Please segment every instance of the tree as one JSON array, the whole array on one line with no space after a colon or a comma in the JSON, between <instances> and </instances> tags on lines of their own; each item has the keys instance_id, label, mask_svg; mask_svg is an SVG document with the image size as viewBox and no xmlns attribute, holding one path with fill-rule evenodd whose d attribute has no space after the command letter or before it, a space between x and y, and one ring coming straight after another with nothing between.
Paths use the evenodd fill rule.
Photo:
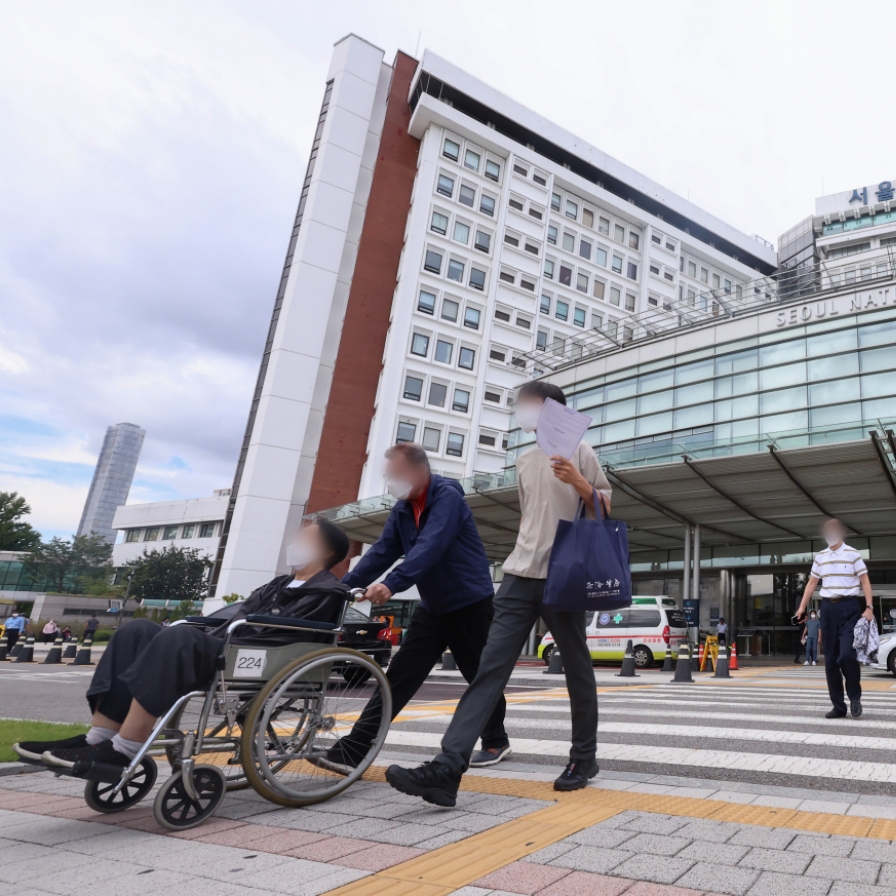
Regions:
<instances>
[{"instance_id":1,"label":"tree","mask_svg":"<svg viewBox=\"0 0 896 896\"><path fill-rule=\"evenodd\" d=\"M46 580L48 587L57 592L76 593L83 578L100 576L111 559L112 547L100 535L92 534L88 536L74 536L69 542L55 536L50 542L43 542L33 549L24 564L24 572L36 580Z\"/></svg>"},{"instance_id":2,"label":"tree","mask_svg":"<svg viewBox=\"0 0 896 896\"><path fill-rule=\"evenodd\" d=\"M27 504L26 500L15 492L6 492L0 491L0 550L9 551L33 551L40 543L42 535L28 523L23 521L23 517L31 513L31 507Z\"/></svg>"},{"instance_id":3,"label":"tree","mask_svg":"<svg viewBox=\"0 0 896 896\"><path fill-rule=\"evenodd\" d=\"M143 555L127 565L133 570L130 595L139 599L167 600L180 602L187 601L194 602L202 600L207 590L206 573L212 563L196 548L169 547L162 550L145 551Z\"/></svg>"}]
</instances>

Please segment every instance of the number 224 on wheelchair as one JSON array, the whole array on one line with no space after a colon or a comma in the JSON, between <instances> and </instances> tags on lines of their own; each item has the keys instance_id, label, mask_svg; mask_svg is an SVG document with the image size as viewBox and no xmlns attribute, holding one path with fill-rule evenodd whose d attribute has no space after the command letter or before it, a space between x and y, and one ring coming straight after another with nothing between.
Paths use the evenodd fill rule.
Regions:
<instances>
[{"instance_id":1,"label":"number 224 on wheelchair","mask_svg":"<svg viewBox=\"0 0 896 896\"><path fill-rule=\"evenodd\" d=\"M268 616L251 616L231 622L224 639L218 670L208 690L187 693L159 720L149 738L123 773L88 770L85 798L90 807L105 814L124 810L143 800L156 784L157 766L153 756L164 753L174 772L156 793L153 814L160 825L176 831L196 827L217 810L227 792L252 786L266 800L292 808L325 801L347 789L367 771L384 743L391 716L391 693L381 666L362 653L336 646L346 607L336 624ZM343 776L318 763L351 730L369 699L379 692L383 711L372 714L364 739L371 743L364 756L354 755ZM318 638L273 646L232 643L246 626ZM217 626L223 621L209 617L195 617L175 623ZM351 595L354 600L364 591L356 589Z\"/></svg>"}]
</instances>

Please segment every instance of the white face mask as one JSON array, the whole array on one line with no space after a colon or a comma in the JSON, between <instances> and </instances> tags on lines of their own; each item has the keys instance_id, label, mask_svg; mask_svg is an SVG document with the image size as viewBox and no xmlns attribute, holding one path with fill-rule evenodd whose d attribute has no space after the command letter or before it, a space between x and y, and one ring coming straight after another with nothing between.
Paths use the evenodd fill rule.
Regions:
<instances>
[{"instance_id":1,"label":"white face mask","mask_svg":"<svg viewBox=\"0 0 896 896\"><path fill-rule=\"evenodd\" d=\"M413 486L410 482L400 479L386 479L386 484L387 490L391 496L397 500L404 500L408 498L413 490Z\"/></svg>"},{"instance_id":2,"label":"white face mask","mask_svg":"<svg viewBox=\"0 0 896 896\"><path fill-rule=\"evenodd\" d=\"M516 422L523 431L528 433L535 430L541 413L541 407L535 404L526 403L518 405L515 411Z\"/></svg>"},{"instance_id":3,"label":"white face mask","mask_svg":"<svg viewBox=\"0 0 896 896\"><path fill-rule=\"evenodd\" d=\"M305 568L316 559L316 550L304 539L299 538L288 545L286 552L286 562L288 566L294 570Z\"/></svg>"},{"instance_id":4,"label":"white face mask","mask_svg":"<svg viewBox=\"0 0 896 896\"><path fill-rule=\"evenodd\" d=\"M832 547L838 544L842 541L842 535L826 532L823 537L828 546Z\"/></svg>"}]
</instances>

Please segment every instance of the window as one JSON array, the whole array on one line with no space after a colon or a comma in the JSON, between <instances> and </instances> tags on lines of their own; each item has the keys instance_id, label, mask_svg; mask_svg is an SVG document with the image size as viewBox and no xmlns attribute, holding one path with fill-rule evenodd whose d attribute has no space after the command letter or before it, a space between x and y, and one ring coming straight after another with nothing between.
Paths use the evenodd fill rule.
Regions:
<instances>
[{"instance_id":1,"label":"window","mask_svg":"<svg viewBox=\"0 0 896 896\"><path fill-rule=\"evenodd\" d=\"M495 200L493 197L482 194L480 201L480 212L491 217L494 217L495 207Z\"/></svg>"},{"instance_id":2,"label":"window","mask_svg":"<svg viewBox=\"0 0 896 896\"><path fill-rule=\"evenodd\" d=\"M525 251L536 256L540 255L539 254L539 247L536 245L527 241L525 244Z\"/></svg>"},{"instance_id":3,"label":"window","mask_svg":"<svg viewBox=\"0 0 896 896\"><path fill-rule=\"evenodd\" d=\"M579 253L580 257L590 260L592 247L591 243L583 239L579 243Z\"/></svg>"},{"instance_id":4,"label":"window","mask_svg":"<svg viewBox=\"0 0 896 896\"><path fill-rule=\"evenodd\" d=\"M603 325L603 317L599 314L592 311L591 318L591 324L592 328L600 329Z\"/></svg>"},{"instance_id":5,"label":"window","mask_svg":"<svg viewBox=\"0 0 896 896\"><path fill-rule=\"evenodd\" d=\"M520 240L518 236L507 231L504 236L504 242L509 245L510 245L518 248Z\"/></svg>"},{"instance_id":6,"label":"window","mask_svg":"<svg viewBox=\"0 0 896 896\"><path fill-rule=\"evenodd\" d=\"M465 310L463 325L467 327L475 330L479 329L481 314L480 310L475 308L467 307Z\"/></svg>"},{"instance_id":7,"label":"window","mask_svg":"<svg viewBox=\"0 0 896 896\"><path fill-rule=\"evenodd\" d=\"M624 242L625 232L623 225L616 224L614 230L614 237L618 242Z\"/></svg>"},{"instance_id":8,"label":"window","mask_svg":"<svg viewBox=\"0 0 896 896\"><path fill-rule=\"evenodd\" d=\"M439 234L444 235L447 233L448 219L447 215L437 212L433 212L431 223L431 230Z\"/></svg>"},{"instance_id":9,"label":"window","mask_svg":"<svg viewBox=\"0 0 896 896\"><path fill-rule=\"evenodd\" d=\"M547 239L548 243L555 245L557 245L558 231L556 226L549 226L548 228Z\"/></svg>"},{"instance_id":10,"label":"window","mask_svg":"<svg viewBox=\"0 0 896 896\"><path fill-rule=\"evenodd\" d=\"M464 444L464 436L457 433L448 433L446 453L451 456L462 457Z\"/></svg>"},{"instance_id":11,"label":"window","mask_svg":"<svg viewBox=\"0 0 896 896\"><path fill-rule=\"evenodd\" d=\"M671 282L674 281L674 274L670 269L665 269L663 275L666 280Z\"/></svg>"},{"instance_id":12,"label":"window","mask_svg":"<svg viewBox=\"0 0 896 896\"><path fill-rule=\"evenodd\" d=\"M620 305L621 292L619 288L611 287L610 292L610 303L616 306Z\"/></svg>"},{"instance_id":13,"label":"window","mask_svg":"<svg viewBox=\"0 0 896 896\"><path fill-rule=\"evenodd\" d=\"M507 322L511 322L511 315L510 311L502 308L496 307L494 314L495 318Z\"/></svg>"},{"instance_id":14,"label":"window","mask_svg":"<svg viewBox=\"0 0 896 896\"><path fill-rule=\"evenodd\" d=\"M464 270L465 267L463 263L452 258L448 263L447 278L459 282L463 282Z\"/></svg>"},{"instance_id":15,"label":"window","mask_svg":"<svg viewBox=\"0 0 896 896\"><path fill-rule=\"evenodd\" d=\"M424 269L435 274L441 274L442 255L434 250L426 250L425 257Z\"/></svg>"},{"instance_id":16,"label":"window","mask_svg":"<svg viewBox=\"0 0 896 896\"><path fill-rule=\"evenodd\" d=\"M465 347L460 348L458 366L464 369L472 370L474 368L475 354L475 350Z\"/></svg>"},{"instance_id":17,"label":"window","mask_svg":"<svg viewBox=\"0 0 896 896\"><path fill-rule=\"evenodd\" d=\"M499 181L500 175L500 166L497 162L487 159L485 167L485 177L496 182Z\"/></svg>"},{"instance_id":18,"label":"window","mask_svg":"<svg viewBox=\"0 0 896 896\"><path fill-rule=\"evenodd\" d=\"M416 425L414 424L399 421L397 429L396 443L410 442L414 442L416 437Z\"/></svg>"},{"instance_id":19,"label":"window","mask_svg":"<svg viewBox=\"0 0 896 896\"><path fill-rule=\"evenodd\" d=\"M576 289L581 292L587 293L588 289L588 278L587 274L582 273L578 273L577 276Z\"/></svg>"},{"instance_id":20,"label":"window","mask_svg":"<svg viewBox=\"0 0 896 896\"><path fill-rule=\"evenodd\" d=\"M700 280L705 283L708 283L708 270L704 268L701 268L700 275Z\"/></svg>"},{"instance_id":21,"label":"window","mask_svg":"<svg viewBox=\"0 0 896 896\"><path fill-rule=\"evenodd\" d=\"M609 336L614 339L616 338L618 330L618 321L612 319L608 319L606 327L606 331Z\"/></svg>"},{"instance_id":22,"label":"window","mask_svg":"<svg viewBox=\"0 0 896 896\"><path fill-rule=\"evenodd\" d=\"M445 175L439 174L437 184L437 192L450 198L453 194L455 180Z\"/></svg>"},{"instance_id":23,"label":"window","mask_svg":"<svg viewBox=\"0 0 896 896\"><path fill-rule=\"evenodd\" d=\"M484 400L493 403L501 404L501 394L498 392L489 390L487 386L484 392Z\"/></svg>"},{"instance_id":24,"label":"window","mask_svg":"<svg viewBox=\"0 0 896 896\"><path fill-rule=\"evenodd\" d=\"M425 450L432 452L439 452L441 430L431 427L424 427L422 445Z\"/></svg>"},{"instance_id":25,"label":"window","mask_svg":"<svg viewBox=\"0 0 896 896\"><path fill-rule=\"evenodd\" d=\"M447 158L455 162L459 160L460 145L453 140L446 138L443 147L443 155Z\"/></svg>"},{"instance_id":26,"label":"window","mask_svg":"<svg viewBox=\"0 0 896 896\"><path fill-rule=\"evenodd\" d=\"M724 288L725 294L731 294L732 288L732 282L728 279L724 279Z\"/></svg>"},{"instance_id":27,"label":"window","mask_svg":"<svg viewBox=\"0 0 896 896\"><path fill-rule=\"evenodd\" d=\"M599 217L599 224L598 229L601 234L609 235L610 222L609 219L603 217Z\"/></svg>"},{"instance_id":28,"label":"window","mask_svg":"<svg viewBox=\"0 0 896 896\"><path fill-rule=\"evenodd\" d=\"M209 538L214 536L216 525L215 523L201 523L199 530L199 538Z\"/></svg>"},{"instance_id":29,"label":"window","mask_svg":"<svg viewBox=\"0 0 896 896\"><path fill-rule=\"evenodd\" d=\"M652 242L658 245L662 245L662 235L656 233L652 233L651 238Z\"/></svg>"},{"instance_id":30,"label":"window","mask_svg":"<svg viewBox=\"0 0 896 896\"><path fill-rule=\"evenodd\" d=\"M534 281L528 280L525 276L521 276L520 285L521 288L533 292L535 291L536 285Z\"/></svg>"},{"instance_id":31,"label":"window","mask_svg":"<svg viewBox=\"0 0 896 896\"><path fill-rule=\"evenodd\" d=\"M602 281L595 279L593 285L593 295L595 298L603 300L604 296L605 285Z\"/></svg>"},{"instance_id":32,"label":"window","mask_svg":"<svg viewBox=\"0 0 896 896\"><path fill-rule=\"evenodd\" d=\"M564 321L568 321L569 304L559 300L556 303L555 315L557 319Z\"/></svg>"},{"instance_id":33,"label":"window","mask_svg":"<svg viewBox=\"0 0 896 896\"><path fill-rule=\"evenodd\" d=\"M560 268L559 277L560 283L569 286L571 286L572 269L561 264Z\"/></svg>"},{"instance_id":34,"label":"window","mask_svg":"<svg viewBox=\"0 0 896 896\"><path fill-rule=\"evenodd\" d=\"M182 529L182 533L181 535L182 539L189 539L193 537L194 531L194 525L185 525Z\"/></svg>"},{"instance_id":35,"label":"window","mask_svg":"<svg viewBox=\"0 0 896 896\"><path fill-rule=\"evenodd\" d=\"M503 362L506 360L506 353L499 349L491 348L489 352L489 358L496 361Z\"/></svg>"},{"instance_id":36,"label":"window","mask_svg":"<svg viewBox=\"0 0 896 896\"><path fill-rule=\"evenodd\" d=\"M563 238L563 249L569 252L575 252L575 235L568 233L564 233Z\"/></svg>"},{"instance_id":37,"label":"window","mask_svg":"<svg viewBox=\"0 0 896 896\"><path fill-rule=\"evenodd\" d=\"M586 313L585 309L579 307L575 307L573 321L574 325L584 328L586 323Z\"/></svg>"},{"instance_id":38,"label":"window","mask_svg":"<svg viewBox=\"0 0 896 896\"><path fill-rule=\"evenodd\" d=\"M692 261L688 261L688 275L693 278L696 278L697 273L696 272L696 263Z\"/></svg>"},{"instance_id":39,"label":"window","mask_svg":"<svg viewBox=\"0 0 896 896\"><path fill-rule=\"evenodd\" d=\"M442 363L449 364L451 363L453 351L453 344L444 340L436 340L435 360Z\"/></svg>"},{"instance_id":40,"label":"window","mask_svg":"<svg viewBox=\"0 0 896 896\"><path fill-rule=\"evenodd\" d=\"M511 197L508 201L508 205L512 208L519 211L524 211L524 206L523 201L515 197Z\"/></svg>"},{"instance_id":41,"label":"window","mask_svg":"<svg viewBox=\"0 0 896 896\"><path fill-rule=\"evenodd\" d=\"M464 166L478 173L481 158L479 154L467 148L464 159Z\"/></svg>"},{"instance_id":42,"label":"window","mask_svg":"<svg viewBox=\"0 0 896 896\"><path fill-rule=\"evenodd\" d=\"M566 216L574 220L578 218L578 204L570 200L567 200L566 205L566 210L565 212Z\"/></svg>"},{"instance_id":43,"label":"window","mask_svg":"<svg viewBox=\"0 0 896 896\"><path fill-rule=\"evenodd\" d=\"M638 272L638 268L637 264L629 261L627 264L627 277L632 280L637 280Z\"/></svg>"},{"instance_id":44,"label":"window","mask_svg":"<svg viewBox=\"0 0 896 896\"><path fill-rule=\"evenodd\" d=\"M583 216L583 224L588 227L593 229L594 223L594 215L592 211L583 208L582 214Z\"/></svg>"},{"instance_id":45,"label":"window","mask_svg":"<svg viewBox=\"0 0 896 896\"><path fill-rule=\"evenodd\" d=\"M675 252L677 248L675 243L668 241L665 243L665 247L668 251L672 252Z\"/></svg>"},{"instance_id":46,"label":"window","mask_svg":"<svg viewBox=\"0 0 896 896\"><path fill-rule=\"evenodd\" d=\"M488 253L490 250L491 235L477 229L475 239L474 246L477 250Z\"/></svg>"},{"instance_id":47,"label":"window","mask_svg":"<svg viewBox=\"0 0 896 896\"><path fill-rule=\"evenodd\" d=\"M430 387L428 401L430 405L438 407L444 407L447 395L447 386L441 383L435 382L431 382Z\"/></svg>"},{"instance_id":48,"label":"window","mask_svg":"<svg viewBox=\"0 0 896 896\"><path fill-rule=\"evenodd\" d=\"M556 211L559 211L561 206L561 196L557 193L552 193L551 200L551 208Z\"/></svg>"},{"instance_id":49,"label":"window","mask_svg":"<svg viewBox=\"0 0 896 896\"><path fill-rule=\"evenodd\" d=\"M454 391L452 406L453 410L466 413L469 409L470 391L457 388Z\"/></svg>"},{"instance_id":50,"label":"window","mask_svg":"<svg viewBox=\"0 0 896 896\"><path fill-rule=\"evenodd\" d=\"M719 275L713 272L712 278L712 282L713 288L720 289L721 284Z\"/></svg>"},{"instance_id":51,"label":"window","mask_svg":"<svg viewBox=\"0 0 896 896\"><path fill-rule=\"evenodd\" d=\"M544 276L548 279L553 279L554 275L555 262L552 260L545 260L544 267Z\"/></svg>"},{"instance_id":52,"label":"window","mask_svg":"<svg viewBox=\"0 0 896 896\"><path fill-rule=\"evenodd\" d=\"M427 335L418 333L414 333L412 339L411 353L423 357L427 357L430 339Z\"/></svg>"},{"instance_id":53,"label":"window","mask_svg":"<svg viewBox=\"0 0 896 896\"><path fill-rule=\"evenodd\" d=\"M468 243L470 235L470 227L462 222L456 221L455 223L453 236L454 240L462 243L465 245Z\"/></svg>"},{"instance_id":54,"label":"window","mask_svg":"<svg viewBox=\"0 0 896 896\"><path fill-rule=\"evenodd\" d=\"M607 251L597 246L595 253L595 262L599 265L603 267L607 267Z\"/></svg>"},{"instance_id":55,"label":"window","mask_svg":"<svg viewBox=\"0 0 896 896\"><path fill-rule=\"evenodd\" d=\"M635 310L635 296L631 294L626 294L625 299L625 310L632 312Z\"/></svg>"},{"instance_id":56,"label":"window","mask_svg":"<svg viewBox=\"0 0 896 896\"><path fill-rule=\"evenodd\" d=\"M424 379L408 375L405 380L403 396L406 400L420 401L422 396L423 380Z\"/></svg>"},{"instance_id":57,"label":"window","mask_svg":"<svg viewBox=\"0 0 896 896\"><path fill-rule=\"evenodd\" d=\"M660 266L657 264L651 264L649 267L650 272L652 275L659 276L660 274Z\"/></svg>"},{"instance_id":58,"label":"window","mask_svg":"<svg viewBox=\"0 0 896 896\"><path fill-rule=\"evenodd\" d=\"M623 259L619 256L614 254L612 261L612 269L614 273L622 273Z\"/></svg>"},{"instance_id":59,"label":"window","mask_svg":"<svg viewBox=\"0 0 896 896\"><path fill-rule=\"evenodd\" d=\"M551 308L551 297L546 295L542 295L540 299L540 312L543 314L550 314Z\"/></svg>"},{"instance_id":60,"label":"window","mask_svg":"<svg viewBox=\"0 0 896 896\"><path fill-rule=\"evenodd\" d=\"M539 208L531 204L528 211L529 216L539 221L543 219L543 211Z\"/></svg>"},{"instance_id":61,"label":"window","mask_svg":"<svg viewBox=\"0 0 896 896\"><path fill-rule=\"evenodd\" d=\"M434 314L436 299L435 294L421 289L418 300L417 310L430 315Z\"/></svg>"},{"instance_id":62,"label":"window","mask_svg":"<svg viewBox=\"0 0 896 896\"><path fill-rule=\"evenodd\" d=\"M470 287L481 291L484 290L486 276L485 271L472 267L471 268L469 282Z\"/></svg>"},{"instance_id":63,"label":"window","mask_svg":"<svg viewBox=\"0 0 896 896\"><path fill-rule=\"evenodd\" d=\"M633 231L630 231L629 236L629 246L633 249L638 250L640 241L639 234Z\"/></svg>"},{"instance_id":64,"label":"window","mask_svg":"<svg viewBox=\"0 0 896 896\"><path fill-rule=\"evenodd\" d=\"M527 330L531 329L531 320L525 317L518 315L516 319L516 325L522 328Z\"/></svg>"},{"instance_id":65,"label":"window","mask_svg":"<svg viewBox=\"0 0 896 896\"><path fill-rule=\"evenodd\" d=\"M441 318L456 323L458 319L459 307L459 303L453 300L445 299L443 302L442 307Z\"/></svg>"},{"instance_id":66,"label":"window","mask_svg":"<svg viewBox=\"0 0 896 896\"><path fill-rule=\"evenodd\" d=\"M499 273L499 279L504 282L511 284L515 284L515 275L513 272L506 270L501 270Z\"/></svg>"},{"instance_id":67,"label":"window","mask_svg":"<svg viewBox=\"0 0 896 896\"><path fill-rule=\"evenodd\" d=\"M461 185L459 193L459 202L464 205L473 208L475 204L475 190L467 185Z\"/></svg>"},{"instance_id":68,"label":"window","mask_svg":"<svg viewBox=\"0 0 896 896\"><path fill-rule=\"evenodd\" d=\"M497 438L496 434L484 431L480 431L478 442L482 445L494 447L497 443Z\"/></svg>"},{"instance_id":69,"label":"window","mask_svg":"<svg viewBox=\"0 0 896 896\"><path fill-rule=\"evenodd\" d=\"M130 543L139 541L140 534L141 530L137 529L126 530L125 539L124 538L125 543Z\"/></svg>"},{"instance_id":70,"label":"window","mask_svg":"<svg viewBox=\"0 0 896 896\"><path fill-rule=\"evenodd\" d=\"M545 350L547 346L548 337L549 333L545 331L540 329L537 331L536 344L537 349Z\"/></svg>"}]
</instances>

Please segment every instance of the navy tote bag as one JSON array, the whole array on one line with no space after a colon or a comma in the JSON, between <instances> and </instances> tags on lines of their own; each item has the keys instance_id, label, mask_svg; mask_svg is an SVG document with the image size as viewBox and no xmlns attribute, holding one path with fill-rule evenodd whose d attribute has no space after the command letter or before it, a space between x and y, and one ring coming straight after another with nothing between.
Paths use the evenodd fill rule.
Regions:
<instances>
[{"instance_id":1,"label":"navy tote bag","mask_svg":"<svg viewBox=\"0 0 896 896\"><path fill-rule=\"evenodd\" d=\"M605 516L602 499L594 490L595 507L600 509L600 518L592 520L584 518L584 501L580 500L575 518L571 521L563 520L559 522L550 556L544 595L544 604L559 611L603 611L632 606L632 597L627 530L624 522Z\"/></svg>"}]
</instances>

